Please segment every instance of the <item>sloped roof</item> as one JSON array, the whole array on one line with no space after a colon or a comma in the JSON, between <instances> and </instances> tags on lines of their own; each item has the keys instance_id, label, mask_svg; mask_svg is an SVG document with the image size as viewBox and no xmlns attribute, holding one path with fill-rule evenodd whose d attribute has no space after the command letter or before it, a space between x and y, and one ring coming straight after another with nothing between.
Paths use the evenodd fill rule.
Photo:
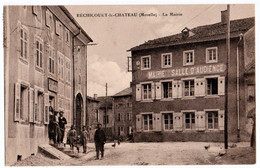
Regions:
<instances>
[{"instance_id":1,"label":"sloped roof","mask_svg":"<svg viewBox=\"0 0 260 168\"><path fill-rule=\"evenodd\" d=\"M87 95L87 100L89 100L94 102L98 102L100 101L92 97L88 96Z\"/></svg>"},{"instance_id":2,"label":"sloped roof","mask_svg":"<svg viewBox=\"0 0 260 168\"><path fill-rule=\"evenodd\" d=\"M107 98L104 96L100 97L97 98L97 99L100 103L100 108L105 108L106 106L106 102L107 104L107 108L112 108L112 106L113 98L111 96L107 96ZM107 99L107 103L106 101Z\"/></svg>"},{"instance_id":3,"label":"sloped roof","mask_svg":"<svg viewBox=\"0 0 260 168\"><path fill-rule=\"evenodd\" d=\"M186 38L183 38L182 33L180 33L152 40L150 40L138 46L134 47L127 51L133 51L149 49L153 48L169 46L174 45L186 44L191 43L209 41L225 39L226 37L226 26L227 25L220 22L214 24L201 26L191 29L192 34L193 35ZM237 37L242 33L246 32L247 31L255 25L255 19L256 18L252 17L251 18L247 18L235 20L230 21L230 37L232 38Z\"/></svg>"},{"instance_id":4,"label":"sloped roof","mask_svg":"<svg viewBox=\"0 0 260 168\"><path fill-rule=\"evenodd\" d=\"M132 94L132 88L130 87L128 88L127 88L123 90L112 96L112 97L116 97L127 96L131 96Z\"/></svg>"}]
</instances>

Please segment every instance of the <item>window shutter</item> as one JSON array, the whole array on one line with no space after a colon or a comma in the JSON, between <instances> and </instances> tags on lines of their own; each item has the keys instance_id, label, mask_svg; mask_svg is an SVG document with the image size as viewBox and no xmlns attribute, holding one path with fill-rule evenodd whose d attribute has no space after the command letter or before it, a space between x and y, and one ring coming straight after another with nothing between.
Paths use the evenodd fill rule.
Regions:
<instances>
[{"instance_id":1,"label":"window shutter","mask_svg":"<svg viewBox=\"0 0 260 168\"><path fill-rule=\"evenodd\" d=\"M14 110L15 108L14 113L14 121L19 121L20 117L20 101L21 91L21 87L20 83L16 82L18 83L15 83L15 106Z\"/></svg>"},{"instance_id":2,"label":"window shutter","mask_svg":"<svg viewBox=\"0 0 260 168\"><path fill-rule=\"evenodd\" d=\"M203 77L200 81L200 96L205 96L206 90L206 79L204 78Z\"/></svg>"},{"instance_id":3,"label":"window shutter","mask_svg":"<svg viewBox=\"0 0 260 168\"><path fill-rule=\"evenodd\" d=\"M174 123L174 131L182 131L182 113L178 112L179 113L173 113L174 120L173 125Z\"/></svg>"},{"instance_id":4,"label":"window shutter","mask_svg":"<svg viewBox=\"0 0 260 168\"><path fill-rule=\"evenodd\" d=\"M44 106L45 104L44 109L44 115L43 113L44 117L43 116L44 119L44 124L48 124L49 122L49 95L50 94L46 93L44 95Z\"/></svg>"},{"instance_id":5,"label":"window shutter","mask_svg":"<svg viewBox=\"0 0 260 168\"><path fill-rule=\"evenodd\" d=\"M205 122L206 118L205 115L205 111L198 111L199 117L199 129L200 131L204 131L205 129ZM196 120L195 123L196 125Z\"/></svg>"},{"instance_id":6,"label":"window shutter","mask_svg":"<svg viewBox=\"0 0 260 168\"><path fill-rule=\"evenodd\" d=\"M177 87L178 91L177 92L177 96L178 98L182 98L182 94L183 86L182 88L183 82L182 81L178 81L177 83Z\"/></svg>"},{"instance_id":7,"label":"window shutter","mask_svg":"<svg viewBox=\"0 0 260 168\"><path fill-rule=\"evenodd\" d=\"M177 94L178 90L177 85L177 81L172 81L172 96L173 98L177 98Z\"/></svg>"},{"instance_id":8,"label":"window shutter","mask_svg":"<svg viewBox=\"0 0 260 168\"><path fill-rule=\"evenodd\" d=\"M162 126L161 122L162 124L161 119L161 113L155 113L154 116L155 125L154 123L155 127L155 131L161 131Z\"/></svg>"},{"instance_id":9,"label":"window shutter","mask_svg":"<svg viewBox=\"0 0 260 168\"><path fill-rule=\"evenodd\" d=\"M137 115L136 116L136 132L141 132L141 115L139 114Z\"/></svg>"},{"instance_id":10,"label":"window shutter","mask_svg":"<svg viewBox=\"0 0 260 168\"><path fill-rule=\"evenodd\" d=\"M219 122L219 130L224 130L224 112L226 111L222 110L219 110L218 118Z\"/></svg>"},{"instance_id":11,"label":"window shutter","mask_svg":"<svg viewBox=\"0 0 260 168\"><path fill-rule=\"evenodd\" d=\"M225 93L225 77L218 77L218 95L224 95Z\"/></svg>"},{"instance_id":12,"label":"window shutter","mask_svg":"<svg viewBox=\"0 0 260 168\"><path fill-rule=\"evenodd\" d=\"M136 101L141 101L141 92L142 88L141 90L141 86L142 85L138 84L136 86Z\"/></svg>"},{"instance_id":13,"label":"window shutter","mask_svg":"<svg viewBox=\"0 0 260 168\"><path fill-rule=\"evenodd\" d=\"M155 83L152 83L151 86L152 98L154 101L155 97Z\"/></svg>"},{"instance_id":14,"label":"window shutter","mask_svg":"<svg viewBox=\"0 0 260 168\"><path fill-rule=\"evenodd\" d=\"M200 79L198 79L196 78L194 82L195 82L195 96L201 96L201 88L200 85L201 87L200 83ZM196 125L196 124L195 123L195 125Z\"/></svg>"},{"instance_id":15,"label":"window shutter","mask_svg":"<svg viewBox=\"0 0 260 168\"><path fill-rule=\"evenodd\" d=\"M195 128L198 132L200 129L200 116L199 112L196 112L195 115ZM197 84L196 83L196 85L197 85Z\"/></svg>"},{"instance_id":16,"label":"window shutter","mask_svg":"<svg viewBox=\"0 0 260 168\"><path fill-rule=\"evenodd\" d=\"M31 88L29 90L29 122L32 123L34 122L34 90L35 89Z\"/></svg>"},{"instance_id":17,"label":"window shutter","mask_svg":"<svg viewBox=\"0 0 260 168\"><path fill-rule=\"evenodd\" d=\"M38 106L38 91L36 88L34 91L34 106L35 104L34 109L34 122L37 121L38 117L39 119Z\"/></svg>"},{"instance_id":18,"label":"window shutter","mask_svg":"<svg viewBox=\"0 0 260 168\"><path fill-rule=\"evenodd\" d=\"M156 87L156 99L161 99L161 82L157 82L155 83Z\"/></svg>"}]
</instances>

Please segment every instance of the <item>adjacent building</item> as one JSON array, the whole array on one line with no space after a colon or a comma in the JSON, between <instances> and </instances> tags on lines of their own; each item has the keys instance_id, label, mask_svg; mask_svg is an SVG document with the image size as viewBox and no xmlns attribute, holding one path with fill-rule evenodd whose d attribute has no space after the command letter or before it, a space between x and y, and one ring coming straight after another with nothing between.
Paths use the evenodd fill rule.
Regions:
<instances>
[{"instance_id":1,"label":"adjacent building","mask_svg":"<svg viewBox=\"0 0 260 168\"><path fill-rule=\"evenodd\" d=\"M255 24L255 18L248 18L230 21L230 43L231 51L229 68L227 66L226 31L227 28L226 11L221 11L221 22L214 24L201 26L191 29L186 27L178 34L147 41L145 43L130 49L132 56L132 72L133 118L135 121L134 135L135 141L224 141L225 96L228 94L228 127L229 141L249 140L250 136L246 133L245 127L247 119L245 99L245 64L243 60L245 59L244 50L246 43L244 36ZM227 93L225 90L225 83L228 82ZM226 73L227 67L228 68L228 79ZM254 45L253 40L251 45Z\"/></svg>"},{"instance_id":2,"label":"adjacent building","mask_svg":"<svg viewBox=\"0 0 260 168\"><path fill-rule=\"evenodd\" d=\"M18 160L37 153L38 145L42 144L49 143L48 137L49 107L51 106L56 110L62 110L68 122L67 128L74 124L78 132L86 120L86 104L87 68L86 60L87 58L87 44L93 41L72 16L64 6L4 6L4 23L5 81L5 149L6 165L10 165Z\"/></svg>"},{"instance_id":3,"label":"adjacent building","mask_svg":"<svg viewBox=\"0 0 260 168\"><path fill-rule=\"evenodd\" d=\"M100 102L99 106L98 115L98 122L102 124L102 126L105 131L106 135L108 139L112 139L114 135L114 115L113 104L113 100L111 96L101 96L103 97L99 97L96 99Z\"/></svg>"},{"instance_id":4,"label":"adjacent building","mask_svg":"<svg viewBox=\"0 0 260 168\"><path fill-rule=\"evenodd\" d=\"M132 88L130 87L123 90L112 96L113 98L114 116L115 124L114 122L115 132L115 138L120 138L118 137L125 139L130 136L133 132L133 126L135 123L132 116Z\"/></svg>"}]
</instances>

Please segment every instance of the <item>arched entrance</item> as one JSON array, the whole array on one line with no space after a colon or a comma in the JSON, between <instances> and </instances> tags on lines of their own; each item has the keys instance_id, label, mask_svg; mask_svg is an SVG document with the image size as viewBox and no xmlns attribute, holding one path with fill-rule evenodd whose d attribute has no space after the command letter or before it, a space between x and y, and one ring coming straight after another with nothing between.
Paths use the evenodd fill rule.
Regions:
<instances>
[{"instance_id":1,"label":"arched entrance","mask_svg":"<svg viewBox=\"0 0 260 168\"><path fill-rule=\"evenodd\" d=\"M75 125L77 133L79 134L82 126L82 121L83 115L82 111L83 113L83 100L81 94L77 94L76 99L76 123Z\"/></svg>"}]
</instances>

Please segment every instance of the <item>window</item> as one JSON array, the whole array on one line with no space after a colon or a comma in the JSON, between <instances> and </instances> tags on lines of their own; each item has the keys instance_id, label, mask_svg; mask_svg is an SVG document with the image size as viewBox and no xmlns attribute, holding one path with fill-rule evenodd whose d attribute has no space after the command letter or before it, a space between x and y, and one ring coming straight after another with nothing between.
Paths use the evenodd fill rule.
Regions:
<instances>
[{"instance_id":1,"label":"window","mask_svg":"<svg viewBox=\"0 0 260 168\"><path fill-rule=\"evenodd\" d=\"M207 95L217 95L218 93L218 78L210 78L206 79L207 81Z\"/></svg>"},{"instance_id":2,"label":"window","mask_svg":"<svg viewBox=\"0 0 260 168\"><path fill-rule=\"evenodd\" d=\"M104 115L103 124L108 124L109 122L109 116L108 115Z\"/></svg>"},{"instance_id":3,"label":"window","mask_svg":"<svg viewBox=\"0 0 260 168\"><path fill-rule=\"evenodd\" d=\"M151 94L151 84L142 84L142 91L143 95L142 93L143 97L142 96L143 100L147 100L151 99L152 94L151 96L152 92Z\"/></svg>"},{"instance_id":4,"label":"window","mask_svg":"<svg viewBox=\"0 0 260 168\"><path fill-rule=\"evenodd\" d=\"M255 85L247 85L248 95L248 101L251 102L255 101Z\"/></svg>"},{"instance_id":5,"label":"window","mask_svg":"<svg viewBox=\"0 0 260 168\"><path fill-rule=\"evenodd\" d=\"M68 45L70 41L70 35L69 30L66 29L65 32L65 41Z\"/></svg>"},{"instance_id":6,"label":"window","mask_svg":"<svg viewBox=\"0 0 260 168\"><path fill-rule=\"evenodd\" d=\"M168 54L162 54L162 68L165 68L172 67L172 54L170 53L166 53Z\"/></svg>"},{"instance_id":7,"label":"window","mask_svg":"<svg viewBox=\"0 0 260 168\"><path fill-rule=\"evenodd\" d=\"M22 85L21 85L20 106L20 119L24 121L28 121L28 117L29 105L28 90L28 88Z\"/></svg>"},{"instance_id":8,"label":"window","mask_svg":"<svg viewBox=\"0 0 260 168\"><path fill-rule=\"evenodd\" d=\"M51 25L53 17L52 13L48 10L46 12L46 26L50 28L51 28Z\"/></svg>"},{"instance_id":9,"label":"window","mask_svg":"<svg viewBox=\"0 0 260 168\"><path fill-rule=\"evenodd\" d=\"M132 107L132 103L127 103L127 107Z\"/></svg>"},{"instance_id":10,"label":"window","mask_svg":"<svg viewBox=\"0 0 260 168\"><path fill-rule=\"evenodd\" d=\"M173 114L171 113L165 113L164 115L163 113L164 121L164 130L172 130L173 128Z\"/></svg>"},{"instance_id":11,"label":"window","mask_svg":"<svg viewBox=\"0 0 260 168\"><path fill-rule=\"evenodd\" d=\"M54 74L55 72L55 50L53 48L49 47L48 51L49 63L48 69L51 74Z\"/></svg>"},{"instance_id":12,"label":"window","mask_svg":"<svg viewBox=\"0 0 260 168\"><path fill-rule=\"evenodd\" d=\"M37 38L36 41L36 67L41 68L42 70L43 66L43 44L42 40Z\"/></svg>"},{"instance_id":13,"label":"window","mask_svg":"<svg viewBox=\"0 0 260 168\"><path fill-rule=\"evenodd\" d=\"M207 48L206 51L206 63L215 63L219 60L218 59L217 55L218 57L217 52L217 47L210 47L212 48Z\"/></svg>"},{"instance_id":14,"label":"window","mask_svg":"<svg viewBox=\"0 0 260 168\"><path fill-rule=\"evenodd\" d=\"M194 50L190 50L188 51L184 51L183 54L183 62L184 60L183 65L194 65Z\"/></svg>"},{"instance_id":15,"label":"window","mask_svg":"<svg viewBox=\"0 0 260 168\"><path fill-rule=\"evenodd\" d=\"M118 113L118 121L122 121L122 117L123 117L121 113Z\"/></svg>"},{"instance_id":16,"label":"window","mask_svg":"<svg viewBox=\"0 0 260 168\"><path fill-rule=\"evenodd\" d=\"M132 114L133 113L129 112L127 114L127 121L131 121L132 119Z\"/></svg>"},{"instance_id":17,"label":"window","mask_svg":"<svg viewBox=\"0 0 260 168\"><path fill-rule=\"evenodd\" d=\"M187 80L185 81L184 82L184 96L194 96L194 80Z\"/></svg>"},{"instance_id":18,"label":"window","mask_svg":"<svg viewBox=\"0 0 260 168\"><path fill-rule=\"evenodd\" d=\"M59 69L58 74L60 79L63 80L64 78L64 56L60 53L58 53L58 66L59 64L58 69Z\"/></svg>"},{"instance_id":19,"label":"window","mask_svg":"<svg viewBox=\"0 0 260 168\"><path fill-rule=\"evenodd\" d=\"M172 96L172 82L162 82L163 92L163 98L171 98Z\"/></svg>"},{"instance_id":20,"label":"window","mask_svg":"<svg viewBox=\"0 0 260 168\"><path fill-rule=\"evenodd\" d=\"M28 56L28 30L25 26L21 25L20 26L20 58L22 58L26 60L27 60Z\"/></svg>"},{"instance_id":21,"label":"window","mask_svg":"<svg viewBox=\"0 0 260 168\"><path fill-rule=\"evenodd\" d=\"M122 135L123 131L124 131L124 127L120 126L118 128L118 134L119 136Z\"/></svg>"},{"instance_id":22,"label":"window","mask_svg":"<svg viewBox=\"0 0 260 168\"><path fill-rule=\"evenodd\" d=\"M153 121L152 114L147 114L143 115L143 126L144 130L152 130L153 128Z\"/></svg>"},{"instance_id":23,"label":"window","mask_svg":"<svg viewBox=\"0 0 260 168\"><path fill-rule=\"evenodd\" d=\"M33 6L32 8L32 12L36 17L36 19L40 22L41 22L42 12L41 14L42 10L41 12L41 6Z\"/></svg>"},{"instance_id":24,"label":"window","mask_svg":"<svg viewBox=\"0 0 260 168\"><path fill-rule=\"evenodd\" d=\"M187 112L189 113L184 113L185 119L185 129L195 129L195 113L193 112Z\"/></svg>"},{"instance_id":25,"label":"window","mask_svg":"<svg viewBox=\"0 0 260 168\"><path fill-rule=\"evenodd\" d=\"M57 24L55 24L56 32L57 35L60 36L62 35L62 25L57 19L55 23Z\"/></svg>"},{"instance_id":26,"label":"window","mask_svg":"<svg viewBox=\"0 0 260 168\"><path fill-rule=\"evenodd\" d=\"M207 114L207 128L210 129L218 129L218 112L216 111L210 111L206 112Z\"/></svg>"},{"instance_id":27,"label":"window","mask_svg":"<svg viewBox=\"0 0 260 168\"><path fill-rule=\"evenodd\" d=\"M151 56L145 56L141 57L141 70L144 70L151 69Z\"/></svg>"}]
</instances>

